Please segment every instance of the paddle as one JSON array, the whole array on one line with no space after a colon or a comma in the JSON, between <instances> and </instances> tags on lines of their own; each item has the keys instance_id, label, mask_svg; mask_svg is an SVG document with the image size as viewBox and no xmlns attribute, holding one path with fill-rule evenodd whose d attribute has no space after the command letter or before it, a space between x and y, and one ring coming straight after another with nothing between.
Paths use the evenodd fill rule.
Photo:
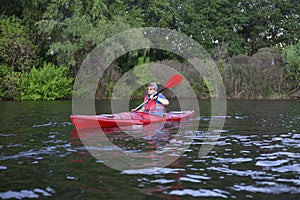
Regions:
<instances>
[{"instance_id":1,"label":"paddle","mask_svg":"<svg viewBox=\"0 0 300 200\"><path fill-rule=\"evenodd\" d=\"M176 74L172 76L167 82L164 87L165 88L163 88L154 95L155 96L156 96L160 93L164 91L164 90L168 88L172 88L176 86L182 82L183 78L183 76L179 74ZM145 101L140 105L133 110L137 110L150 100L151 99L149 99Z\"/></svg>"}]
</instances>

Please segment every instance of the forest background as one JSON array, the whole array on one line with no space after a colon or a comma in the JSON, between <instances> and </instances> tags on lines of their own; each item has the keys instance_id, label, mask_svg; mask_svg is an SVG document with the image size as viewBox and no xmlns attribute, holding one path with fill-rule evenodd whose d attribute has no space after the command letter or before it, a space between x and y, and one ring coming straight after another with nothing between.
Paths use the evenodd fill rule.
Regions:
<instances>
[{"instance_id":1,"label":"forest background","mask_svg":"<svg viewBox=\"0 0 300 200\"><path fill-rule=\"evenodd\" d=\"M71 97L74 80L82 62L91 50L106 39L117 33L134 28L149 27L161 27L178 31L194 39L207 51L215 62L221 74L228 98L269 98L273 99L282 98L290 98L299 91L300 83L300 5L298 0L215 0L211 1L199 0L103 0L1 0L0 15L0 100L44 100L67 99ZM157 49L144 49L130 52L117 59L106 71L104 76L99 82L99 88L94 96L98 99L111 97L115 83L125 73L139 65L152 62L159 62L181 70L193 88L199 98L206 98L210 97L208 85L201 78L198 74L188 68L189 63L168 52ZM141 98L143 94L142 89L134 93L133 98Z\"/></svg>"}]
</instances>

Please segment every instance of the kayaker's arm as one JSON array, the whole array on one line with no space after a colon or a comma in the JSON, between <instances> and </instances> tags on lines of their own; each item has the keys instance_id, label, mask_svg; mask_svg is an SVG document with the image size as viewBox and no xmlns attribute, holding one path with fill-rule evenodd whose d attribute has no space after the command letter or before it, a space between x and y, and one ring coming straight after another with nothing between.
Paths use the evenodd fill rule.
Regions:
<instances>
[{"instance_id":1,"label":"kayaker's arm","mask_svg":"<svg viewBox=\"0 0 300 200\"><path fill-rule=\"evenodd\" d=\"M154 99L158 100L161 104L165 106L169 105L169 103L168 99L164 98L162 98L157 95L153 97L152 96L151 94L150 99Z\"/></svg>"},{"instance_id":2,"label":"kayaker's arm","mask_svg":"<svg viewBox=\"0 0 300 200\"><path fill-rule=\"evenodd\" d=\"M157 96L156 95L157 99L156 97L157 101L159 101L162 105L166 106L169 105L169 100L167 99L161 98Z\"/></svg>"}]
</instances>

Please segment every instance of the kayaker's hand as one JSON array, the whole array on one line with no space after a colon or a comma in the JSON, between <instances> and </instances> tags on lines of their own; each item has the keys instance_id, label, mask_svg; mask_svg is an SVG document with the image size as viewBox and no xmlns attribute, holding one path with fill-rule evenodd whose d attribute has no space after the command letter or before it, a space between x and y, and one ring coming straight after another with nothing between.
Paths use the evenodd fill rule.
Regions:
<instances>
[{"instance_id":1,"label":"kayaker's hand","mask_svg":"<svg viewBox=\"0 0 300 200\"><path fill-rule=\"evenodd\" d=\"M150 97L151 100L155 100L159 97L156 95L157 96L153 96L156 94L152 94Z\"/></svg>"}]
</instances>

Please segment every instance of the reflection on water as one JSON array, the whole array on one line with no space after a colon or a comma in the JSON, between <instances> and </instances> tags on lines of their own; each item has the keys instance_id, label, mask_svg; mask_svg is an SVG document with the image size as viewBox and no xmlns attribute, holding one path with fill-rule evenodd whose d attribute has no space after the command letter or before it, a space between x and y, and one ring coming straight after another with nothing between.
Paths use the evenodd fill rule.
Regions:
<instances>
[{"instance_id":1,"label":"reflection on water","mask_svg":"<svg viewBox=\"0 0 300 200\"><path fill-rule=\"evenodd\" d=\"M103 160L97 159L88 152L86 148L96 148L96 145L85 147L70 122L71 102L0 102L0 114L1 118L0 127L0 171L1 175L0 188L0 199L7 199L54 198L59 199L145 199L149 198L168 199L191 199L195 197L226 199L299 199L300 193L300 139L299 126L300 122L299 101L229 101L225 126L222 130L218 130L221 134L212 151L203 157L199 157L199 150L205 142L205 138L210 120L208 102L200 102L201 116L196 116L195 120L199 123L199 128L191 133L186 129L188 133L187 137L192 140L190 147L186 149L181 157L165 168L155 166L117 171L106 166ZM142 152L162 151L166 148L169 141L173 139L178 126L174 123L159 131L141 137L139 130L121 130L113 129L105 134L114 145L131 153L138 154ZM98 135L90 131L84 137L92 138ZM104 150L113 151L114 147L108 146Z\"/></svg>"},{"instance_id":2,"label":"reflection on water","mask_svg":"<svg viewBox=\"0 0 300 200\"><path fill-rule=\"evenodd\" d=\"M97 159L108 166L121 171L127 169L137 169L151 167L166 167L175 161L184 153L188 150L189 146L192 142L193 128L197 128L194 122L198 122L194 120L186 120L181 122L167 122L164 127L164 122L152 123L148 125L130 126L117 128L79 129L76 131L81 140L89 152Z\"/></svg>"}]
</instances>

